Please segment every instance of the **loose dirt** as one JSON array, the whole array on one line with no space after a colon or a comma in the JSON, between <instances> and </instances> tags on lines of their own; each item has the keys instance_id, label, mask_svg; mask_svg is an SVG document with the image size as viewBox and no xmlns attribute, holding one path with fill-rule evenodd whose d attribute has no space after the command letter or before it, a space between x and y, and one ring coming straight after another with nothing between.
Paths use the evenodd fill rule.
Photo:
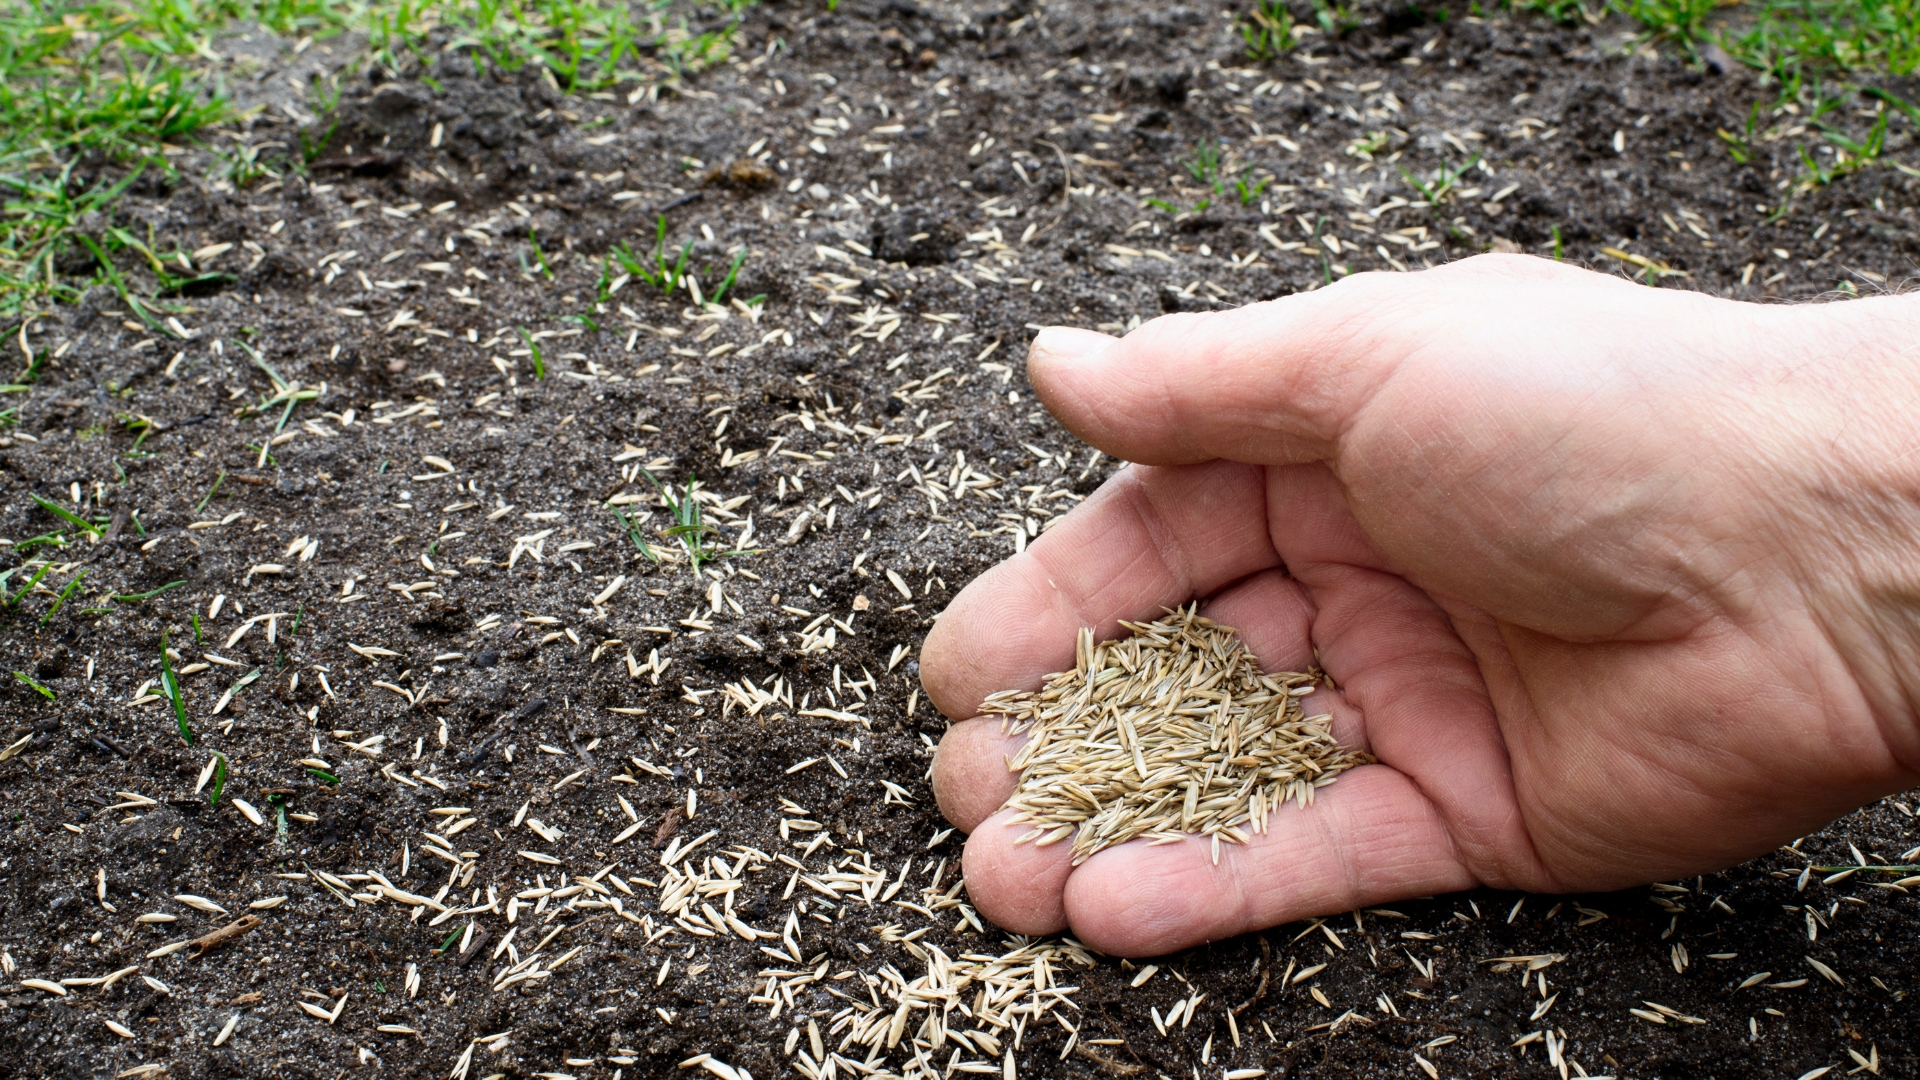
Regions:
<instances>
[{"instance_id":1,"label":"loose dirt","mask_svg":"<svg viewBox=\"0 0 1920 1080\"><path fill-rule=\"evenodd\" d=\"M668 1076L698 1054L765 1080L831 1057L833 1075L974 1072L1027 1076L1449 1076L1798 1077L1870 1061L1883 1077L1916 1074L1914 898L1882 872L1829 881L1815 866L1912 860L1913 800L1875 805L1767 858L1720 874L1607 896L1452 895L1271 930L1141 965L1054 949L1040 989L1030 959L983 965L1022 946L973 916L924 776L945 722L917 693L916 647L953 591L1076 504L1113 470L1038 409L1021 369L1032 327L1059 321L1119 331L1163 311L1219 308L1314 287L1351 271L1413 269L1489 249L1525 250L1738 297L1809 297L1899 284L1914 260L1914 179L1883 164L1806 194L1777 222L1766 212L1801 169L1783 113L1744 167L1718 148L1768 90L1635 45L1618 25L1574 29L1451 8L1363 8L1358 29L1256 65L1220 5L841 2L837 9L769 3L751 13L733 62L652 96L564 97L534 74L480 75L460 50L430 52L427 68L347 77L336 132L310 173L239 190L204 182L206 151L185 149L174 186L143 180L120 213L231 273L156 334L103 289L19 332L52 357L0 449L0 532L15 542L65 528L52 571L0 623L18 672L0 697L6 829L0 831L0 1076ZM254 33L251 139L298 141L274 73L347 63L352 41L293 49ZM659 220L710 298L742 244L751 252L717 308L604 263L616 242L647 262ZM713 546L757 549L692 572L640 467L697 491ZM160 693L162 635L176 651L193 746ZM111 523L97 543L33 503L29 491ZM608 504L633 512L674 560L655 565L629 539ZM918 995L963 968L1016 989ZM247 915L260 926L211 946L154 955ZM232 770L216 806L194 785L217 750ZM1911 133L1896 125L1888 157L1911 157Z\"/></svg>"}]
</instances>

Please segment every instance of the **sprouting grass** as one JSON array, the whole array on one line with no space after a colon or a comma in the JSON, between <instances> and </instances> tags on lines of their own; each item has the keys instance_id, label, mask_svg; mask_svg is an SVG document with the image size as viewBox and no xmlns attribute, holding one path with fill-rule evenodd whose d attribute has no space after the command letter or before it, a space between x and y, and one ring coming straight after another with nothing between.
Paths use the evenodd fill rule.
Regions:
<instances>
[{"instance_id":1,"label":"sprouting grass","mask_svg":"<svg viewBox=\"0 0 1920 1080\"><path fill-rule=\"evenodd\" d=\"M1673 41L1691 56L1695 51L1696 42L1700 41L1706 18L1718 8L1718 0L1613 0L1617 10L1645 27L1653 39Z\"/></svg>"},{"instance_id":2,"label":"sprouting grass","mask_svg":"<svg viewBox=\"0 0 1920 1080\"><path fill-rule=\"evenodd\" d=\"M194 513L198 514L218 492L225 478L225 473L222 469L216 478L215 482L207 493L194 507Z\"/></svg>"},{"instance_id":3,"label":"sprouting grass","mask_svg":"<svg viewBox=\"0 0 1920 1080\"><path fill-rule=\"evenodd\" d=\"M608 507L609 511L616 517L631 541L644 557L657 566L660 562L660 556L647 541L640 523L630 514L617 507Z\"/></svg>"},{"instance_id":4,"label":"sprouting grass","mask_svg":"<svg viewBox=\"0 0 1920 1080\"><path fill-rule=\"evenodd\" d=\"M110 598L117 603L138 602L146 600L185 584L187 582L183 579L171 582L146 592L135 594L115 594Z\"/></svg>"},{"instance_id":5,"label":"sprouting grass","mask_svg":"<svg viewBox=\"0 0 1920 1080\"><path fill-rule=\"evenodd\" d=\"M525 328L515 327L516 331L529 350L529 355L534 371L536 379L544 379L544 367L542 351L536 339Z\"/></svg>"},{"instance_id":6,"label":"sprouting grass","mask_svg":"<svg viewBox=\"0 0 1920 1080\"><path fill-rule=\"evenodd\" d=\"M1258 0L1238 25L1239 32L1246 45L1246 57L1257 61L1274 59L1291 49L1294 45L1295 23L1292 14L1284 0Z\"/></svg>"},{"instance_id":7,"label":"sprouting grass","mask_svg":"<svg viewBox=\"0 0 1920 1080\"><path fill-rule=\"evenodd\" d=\"M55 264L75 248L74 233L83 217L108 208L144 167L171 172L160 150L230 116L225 97L206 74L198 50L213 23L225 20L213 7L180 0L173 3L81 2L55 0L36 4L13 4L0 11L0 191L6 202L0 218L0 317L12 317L37 298L73 299L79 286L61 281ZM133 166L122 178L81 175L76 166L93 158Z\"/></svg>"},{"instance_id":8,"label":"sprouting grass","mask_svg":"<svg viewBox=\"0 0 1920 1080\"><path fill-rule=\"evenodd\" d=\"M167 634L163 630L160 661L162 669L161 684L163 695L171 704L179 733L184 742L190 746L194 743L194 735L187 717L183 694L169 656Z\"/></svg>"},{"instance_id":9,"label":"sprouting grass","mask_svg":"<svg viewBox=\"0 0 1920 1080\"><path fill-rule=\"evenodd\" d=\"M41 618L39 625L43 628L64 605L78 587L80 583L90 568L82 568L59 592L53 605Z\"/></svg>"},{"instance_id":10,"label":"sprouting grass","mask_svg":"<svg viewBox=\"0 0 1920 1080\"><path fill-rule=\"evenodd\" d=\"M1830 145L1810 153L1804 144L1796 148L1806 169L1796 180L1797 187L1803 191L1829 183L1859 171L1875 163L1882 153L1892 112L1883 111L1864 138L1856 140L1830 127L1815 122L1809 125L1817 128ZM1831 155L1831 161L1823 160L1822 150Z\"/></svg>"},{"instance_id":11,"label":"sprouting grass","mask_svg":"<svg viewBox=\"0 0 1920 1080\"><path fill-rule=\"evenodd\" d=\"M1189 156L1180 161L1181 166L1198 183L1218 191L1222 183L1222 155L1218 142L1210 140L1195 145Z\"/></svg>"},{"instance_id":12,"label":"sprouting grass","mask_svg":"<svg viewBox=\"0 0 1920 1080\"><path fill-rule=\"evenodd\" d=\"M537 237L537 231L530 227L528 234L528 242L538 270L551 280L555 277Z\"/></svg>"},{"instance_id":13,"label":"sprouting grass","mask_svg":"<svg viewBox=\"0 0 1920 1080\"><path fill-rule=\"evenodd\" d=\"M69 542L64 532L51 532L29 538L14 545L14 554L22 554L31 547L43 545L52 547L61 548L68 546Z\"/></svg>"},{"instance_id":14,"label":"sprouting grass","mask_svg":"<svg viewBox=\"0 0 1920 1080\"><path fill-rule=\"evenodd\" d=\"M1790 100L1826 81L1872 72L1904 77L1920 69L1920 0L1763 0L1727 3L1710 0L1508 0L1511 9L1539 13L1556 21L1598 23L1610 15L1620 15L1645 27L1647 39L1672 41L1691 59L1697 59L1699 47L1709 42L1720 44L1734 59L1762 73L1764 82L1778 86Z\"/></svg>"},{"instance_id":15,"label":"sprouting grass","mask_svg":"<svg viewBox=\"0 0 1920 1080\"><path fill-rule=\"evenodd\" d=\"M1406 183L1415 190L1430 207L1439 208L1452 193L1465 173L1480 161L1480 155L1477 151L1463 164L1457 167L1443 163L1431 180L1422 180L1403 167L1396 166Z\"/></svg>"},{"instance_id":16,"label":"sprouting grass","mask_svg":"<svg viewBox=\"0 0 1920 1080\"><path fill-rule=\"evenodd\" d=\"M1920 0L1763 0L1748 27L1721 35L1720 42L1731 54L1783 86L1797 87L1810 80L1870 70L1900 76L1920 70Z\"/></svg>"},{"instance_id":17,"label":"sprouting grass","mask_svg":"<svg viewBox=\"0 0 1920 1080\"><path fill-rule=\"evenodd\" d=\"M660 531L678 540L689 560L692 572L697 577L703 564L722 559L758 553L749 549L722 549L710 543L710 537L719 530L705 522L700 502L694 495L698 484L697 477L690 477L681 493L676 494L671 486L663 485L648 469L642 471L664 502L672 524ZM629 520L625 519L635 543L644 544ZM649 552L649 557L658 563L658 558Z\"/></svg>"},{"instance_id":18,"label":"sprouting grass","mask_svg":"<svg viewBox=\"0 0 1920 1080\"><path fill-rule=\"evenodd\" d=\"M38 682L38 681L22 672L15 670L13 673L16 679L23 683L49 700L57 700L57 696L54 691Z\"/></svg>"},{"instance_id":19,"label":"sprouting grass","mask_svg":"<svg viewBox=\"0 0 1920 1080\"><path fill-rule=\"evenodd\" d=\"M665 215L657 217L656 244L650 255L644 258L637 256L626 244L617 244L610 251L610 258L617 261L626 274L662 291L663 295L669 295L684 282L686 267L693 245L693 241L687 241L679 250L677 256L670 254L666 240L668 228Z\"/></svg>"},{"instance_id":20,"label":"sprouting grass","mask_svg":"<svg viewBox=\"0 0 1920 1080\"><path fill-rule=\"evenodd\" d=\"M0 322L36 311L49 302L73 302L92 284L109 284L138 320L156 326L155 301L138 293L113 258L131 254L153 271L153 292L166 295L225 275L176 271L154 238L85 224L107 216L129 187L143 176L177 181L176 149L224 138L210 165L211 180L240 187L305 169L333 141L338 82L317 82L308 105L321 117L278 156L227 126L237 118L226 87L232 73L210 45L225 27L254 22L288 40L362 34L367 47L343 76L376 62L412 76L443 51L465 51L483 71L544 67L566 93L588 93L636 83L632 97L727 60L748 0L719 0L726 23L696 35L685 24L705 6L694 0L356 0L38 0L0 6Z\"/></svg>"},{"instance_id":21,"label":"sprouting grass","mask_svg":"<svg viewBox=\"0 0 1920 1080\"><path fill-rule=\"evenodd\" d=\"M0 574L0 598L10 610L16 608L20 602L40 581L51 568L51 561L27 562L26 563ZM31 567L37 567L28 581L16 592L11 591L10 579L16 574Z\"/></svg>"},{"instance_id":22,"label":"sprouting grass","mask_svg":"<svg viewBox=\"0 0 1920 1080\"><path fill-rule=\"evenodd\" d=\"M217 806L224 790L224 786L228 778L229 768L226 756L218 751L214 751L214 774L212 778L208 801L210 807Z\"/></svg>"},{"instance_id":23,"label":"sprouting grass","mask_svg":"<svg viewBox=\"0 0 1920 1080\"><path fill-rule=\"evenodd\" d=\"M1255 178L1249 169L1237 165L1229 159L1217 140L1207 140L1195 145L1189 155L1180 159L1179 163L1188 176L1211 192L1214 197L1234 196L1242 205L1250 205L1257 200L1271 182L1271 177ZM1177 214L1181 212L1174 205L1160 200L1148 199L1146 203ZM1208 197L1186 212L1198 213L1208 208L1214 199Z\"/></svg>"},{"instance_id":24,"label":"sprouting grass","mask_svg":"<svg viewBox=\"0 0 1920 1080\"><path fill-rule=\"evenodd\" d=\"M101 526L66 509L58 504L35 493L30 493L31 497L41 508L70 523L94 536L100 535L102 531Z\"/></svg>"}]
</instances>

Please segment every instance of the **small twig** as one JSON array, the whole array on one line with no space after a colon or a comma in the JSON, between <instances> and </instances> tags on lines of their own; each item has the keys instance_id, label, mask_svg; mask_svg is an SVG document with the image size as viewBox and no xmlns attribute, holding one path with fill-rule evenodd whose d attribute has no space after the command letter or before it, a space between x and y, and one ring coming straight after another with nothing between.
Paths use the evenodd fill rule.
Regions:
<instances>
[{"instance_id":1,"label":"small twig","mask_svg":"<svg viewBox=\"0 0 1920 1080\"><path fill-rule=\"evenodd\" d=\"M196 950L190 958L196 959L205 955L208 951L230 939L243 935L260 925L263 921L260 917L248 914L225 926L188 943Z\"/></svg>"},{"instance_id":2,"label":"small twig","mask_svg":"<svg viewBox=\"0 0 1920 1080\"><path fill-rule=\"evenodd\" d=\"M1037 139L1037 143L1048 147L1055 152L1063 168L1063 202L1071 205L1071 191L1073 186L1071 166L1067 157L1061 147L1049 140Z\"/></svg>"},{"instance_id":3,"label":"small twig","mask_svg":"<svg viewBox=\"0 0 1920 1080\"><path fill-rule=\"evenodd\" d=\"M1252 996L1231 1010L1233 1015L1240 1016L1264 998L1269 985L1272 963L1272 950L1269 941L1262 935L1260 942L1262 955L1260 980Z\"/></svg>"},{"instance_id":4,"label":"small twig","mask_svg":"<svg viewBox=\"0 0 1920 1080\"><path fill-rule=\"evenodd\" d=\"M570 727L567 732L571 746L582 761L590 767L596 766L596 762L589 752L581 744L576 731Z\"/></svg>"},{"instance_id":5,"label":"small twig","mask_svg":"<svg viewBox=\"0 0 1920 1080\"><path fill-rule=\"evenodd\" d=\"M1145 1066L1123 1062L1085 1043L1080 1043L1075 1045L1075 1053L1115 1075L1126 1077L1136 1076L1145 1071Z\"/></svg>"}]
</instances>

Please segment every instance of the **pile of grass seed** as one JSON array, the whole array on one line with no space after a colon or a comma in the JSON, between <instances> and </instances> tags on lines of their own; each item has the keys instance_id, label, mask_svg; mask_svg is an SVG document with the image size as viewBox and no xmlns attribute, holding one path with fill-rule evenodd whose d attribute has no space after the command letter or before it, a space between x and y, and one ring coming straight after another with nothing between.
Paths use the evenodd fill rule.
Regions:
<instances>
[{"instance_id":1,"label":"pile of grass seed","mask_svg":"<svg viewBox=\"0 0 1920 1080\"><path fill-rule=\"evenodd\" d=\"M1290 799L1308 806L1316 788L1329 784L1342 772L1371 758L1339 746L1328 731L1329 716L1305 717L1300 701L1320 680L1319 672L1266 674L1232 629L1198 616L1191 606L1154 623L1121 623L1133 636L1096 644L1090 628L1079 634L1076 669L1050 675L1039 692L1003 691L986 699L980 713L1003 716L1003 729L1031 737L1008 767L1023 774L1008 805L1031 829L1016 841L1045 846L1073 837L1072 860L1076 866L1104 848L1142 837L1155 844L1179 841L1192 833L1211 837L1216 865L1222 842L1241 843L1266 830L1270 813Z\"/></svg>"}]
</instances>

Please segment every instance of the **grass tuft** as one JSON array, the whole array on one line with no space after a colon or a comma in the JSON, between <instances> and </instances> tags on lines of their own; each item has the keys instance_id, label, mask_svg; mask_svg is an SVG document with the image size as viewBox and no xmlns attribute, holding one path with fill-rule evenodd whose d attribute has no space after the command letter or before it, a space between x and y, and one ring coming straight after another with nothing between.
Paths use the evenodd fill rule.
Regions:
<instances>
[{"instance_id":1,"label":"grass tuft","mask_svg":"<svg viewBox=\"0 0 1920 1080\"><path fill-rule=\"evenodd\" d=\"M441 52L464 52L483 73L537 68L562 92L585 94L637 83L629 101L728 60L748 0L700 4L688 0L582 0L39 0L0 7L0 322L35 314L50 302L74 302L90 285L108 284L141 322L157 327L156 302L138 294L113 257L129 253L152 271L152 294L162 296L229 277L192 271L181 250L160 251L155 238L97 224L143 176L169 186L185 180L168 159L181 147L219 142L207 180L237 187L303 170L327 151L337 128L338 83L315 82L308 105L320 118L279 155L243 139L213 42L225 28L252 22L287 39L364 37L365 47L346 73L375 64L433 83L423 72ZM699 34L687 29L689 16L709 20L716 5L725 18Z\"/></svg>"}]
</instances>

